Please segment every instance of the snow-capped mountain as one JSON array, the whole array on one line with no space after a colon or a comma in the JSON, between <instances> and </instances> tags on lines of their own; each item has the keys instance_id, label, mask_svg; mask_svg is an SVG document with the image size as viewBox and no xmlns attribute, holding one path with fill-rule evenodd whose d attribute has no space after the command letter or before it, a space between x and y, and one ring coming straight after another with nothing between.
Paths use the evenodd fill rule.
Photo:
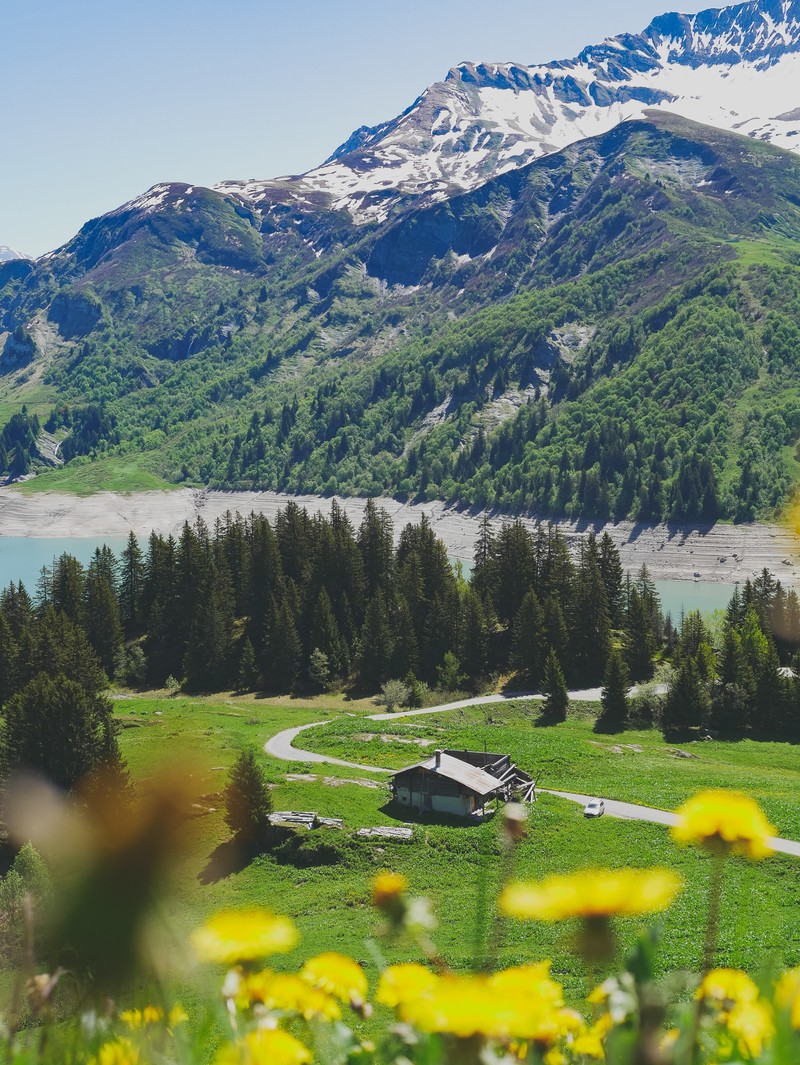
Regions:
<instances>
[{"instance_id":1,"label":"snow-capped mountain","mask_svg":"<svg viewBox=\"0 0 800 1065\"><path fill-rule=\"evenodd\" d=\"M0 262L5 262L25 258L27 257L5 245L0 245Z\"/></svg>"},{"instance_id":2,"label":"snow-capped mountain","mask_svg":"<svg viewBox=\"0 0 800 1065\"><path fill-rule=\"evenodd\" d=\"M650 108L662 108L699 122L731 130L800 152L800 0L752 0L740 5L688 15L673 13L656 18L641 34L624 34L587 48L575 59L542 65L463 63L450 70L444 81L430 87L400 116L380 126L356 130L324 164L304 175L263 182L224 182L216 188L257 202L277 200L285 196L349 211L357 221L380 220L402 194L440 199L588 137L605 132L625 120L640 117Z\"/></svg>"}]
</instances>

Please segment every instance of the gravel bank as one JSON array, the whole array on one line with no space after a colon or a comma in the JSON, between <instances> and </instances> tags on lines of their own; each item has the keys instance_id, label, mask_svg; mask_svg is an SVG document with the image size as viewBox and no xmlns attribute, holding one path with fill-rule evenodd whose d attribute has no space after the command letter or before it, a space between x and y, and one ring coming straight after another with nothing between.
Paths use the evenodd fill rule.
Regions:
<instances>
[{"instance_id":1,"label":"gravel bank","mask_svg":"<svg viewBox=\"0 0 800 1065\"><path fill-rule=\"evenodd\" d=\"M271 517L291 499L313 511L329 512L331 500L313 495L297 496L268 492L224 492L184 489L123 495L104 492L86 498L56 493L25 496L16 488L0 488L0 536L71 537L120 536L132 531L142 537L155 530L166 535L178 533L185 522L200 516L210 525L228 511L247 514L254 510ZM787 584L800 584L800 555L797 538L781 527L763 524L694 526L562 521L556 523L574 547L591 531L608 531L619 548L624 568L636 570L645 562L655 580L697 580L727 583L741 582L767 568ZM482 512L437 502L412 504L380 498L375 501L389 512L397 535L407 522L417 522L425 514L451 555L470 562ZM361 520L365 505L364 499L339 499L341 505L356 526ZM533 530L541 521L533 516L521 519ZM505 515L492 511L491 518L498 527Z\"/></svg>"}]
</instances>

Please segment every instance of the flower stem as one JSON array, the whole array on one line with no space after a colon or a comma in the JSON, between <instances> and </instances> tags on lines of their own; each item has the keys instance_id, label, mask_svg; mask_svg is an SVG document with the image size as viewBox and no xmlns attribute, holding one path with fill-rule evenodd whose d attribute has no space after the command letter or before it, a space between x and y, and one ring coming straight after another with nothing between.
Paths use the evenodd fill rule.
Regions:
<instances>
[{"instance_id":1,"label":"flower stem","mask_svg":"<svg viewBox=\"0 0 800 1065\"><path fill-rule=\"evenodd\" d=\"M709 896L709 906L704 945L702 972L703 977L714 967L714 956L716 951L719 926L719 919L722 888L722 880L725 858L722 854L714 855Z\"/></svg>"}]
</instances>

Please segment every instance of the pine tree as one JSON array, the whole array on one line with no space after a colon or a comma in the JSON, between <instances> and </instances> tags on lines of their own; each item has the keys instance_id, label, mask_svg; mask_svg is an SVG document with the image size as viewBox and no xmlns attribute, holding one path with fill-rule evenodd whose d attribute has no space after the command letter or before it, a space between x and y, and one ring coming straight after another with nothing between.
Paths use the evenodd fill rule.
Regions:
<instances>
[{"instance_id":1,"label":"pine tree","mask_svg":"<svg viewBox=\"0 0 800 1065\"><path fill-rule=\"evenodd\" d=\"M543 712L546 719L553 722L562 722L566 719L569 700L568 691L561 666L555 653L551 650L545 663L542 690L545 697L543 704Z\"/></svg>"},{"instance_id":2,"label":"pine tree","mask_svg":"<svg viewBox=\"0 0 800 1065\"><path fill-rule=\"evenodd\" d=\"M114 676L116 658L123 642L123 636L116 596L107 576L92 564L85 582L85 600L86 634L109 678Z\"/></svg>"},{"instance_id":3,"label":"pine tree","mask_svg":"<svg viewBox=\"0 0 800 1065\"><path fill-rule=\"evenodd\" d=\"M367 605L364 624L361 635L359 661L359 674L361 682L368 690L377 691L384 681L388 679L393 649L393 636L388 623L388 613L384 596L379 592Z\"/></svg>"},{"instance_id":4,"label":"pine tree","mask_svg":"<svg viewBox=\"0 0 800 1065\"><path fill-rule=\"evenodd\" d=\"M486 675L488 659L489 635L489 626L481 598L473 588L466 586L462 596L462 628L460 661L463 672L475 683Z\"/></svg>"},{"instance_id":5,"label":"pine tree","mask_svg":"<svg viewBox=\"0 0 800 1065\"><path fill-rule=\"evenodd\" d=\"M543 612L536 594L531 590L524 597L514 620L510 660L510 664L524 683L535 688L540 682L542 677L546 652L546 632Z\"/></svg>"},{"instance_id":6,"label":"pine tree","mask_svg":"<svg viewBox=\"0 0 800 1065\"><path fill-rule=\"evenodd\" d=\"M258 684L258 666L254 649L249 638L245 637L243 641L239 658L238 681L238 690L243 691L252 691Z\"/></svg>"},{"instance_id":7,"label":"pine tree","mask_svg":"<svg viewBox=\"0 0 800 1065\"><path fill-rule=\"evenodd\" d=\"M228 782L224 792L225 822L238 841L251 846L263 845L267 841L270 825L269 817L272 811L271 796L254 750L246 749L239 754L230 772Z\"/></svg>"},{"instance_id":8,"label":"pine tree","mask_svg":"<svg viewBox=\"0 0 800 1065\"><path fill-rule=\"evenodd\" d=\"M677 672L669 687L665 702L662 722L665 732L672 731L681 733L691 728L698 727L705 721L710 707L710 701L706 687L702 680L694 659L687 655L680 660Z\"/></svg>"},{"instance_id":9,"label":"pine tree","mask_svg":"<svg viewBox=\"0 0 800 1065\"><path fill-rule=\"evenodd\" d=\"M105 696L87 691L80 683L61 674L50 677L40 672L10 699L6 707L3 758L5 773L21 768L41 773L58 786L71 789L91 773L98 771L111 760L120 760L112 723L112 705Z\"/></svg>"},{"instance_id":10,"label":"pine tree","mask_svg":"<svg viewBox=\"0 0 800 1065\"><path fill-rule=\"evenodd\" d=\"M135 534L130 532L127 544L121 555L121 566L119 596L120 617L126 637L130 638L140 632L142 596L145 575L142 552Z\"/></svg>"},{"instance_id":11,"label":"pine tree","mask_svg":"<svg viewBox=\"0 0 800 1065\"><path fill-rule=\"evenodd\" d=\"M597 722L597 730L605 732L622 732L627 725L628 709L627 693L629 685L629 677L623 657L617 648L613 648L609 656L605 673L604 686L601 693L601 713Z\"/></svg>"},{"instance_id":12,"label":"pine tree","mask_svg":"<svg viewBox=\"0 0 800 1065\"><path fill-rule=\"evenodd\" d=\"M600 540L598 564L601 576L605 589L610 617L613 625L620 625L622 613L622 602L623 570L618 549L608 533L604 532Z\"/></svg>"}]
</instances>

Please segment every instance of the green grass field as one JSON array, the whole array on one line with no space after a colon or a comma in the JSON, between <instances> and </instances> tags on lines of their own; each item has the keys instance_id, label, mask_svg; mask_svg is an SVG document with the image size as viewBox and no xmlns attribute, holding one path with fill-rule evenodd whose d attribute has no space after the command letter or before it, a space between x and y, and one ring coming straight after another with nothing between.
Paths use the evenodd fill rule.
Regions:
<instances>
[{"instance_id":1,"label":"green grass field","mask_svg":"<svg viewBox=\"0 0 800 1065\"><path fill-rule=\"evenodd\" d=\"M47 471L19 485L19 490L26 494L57 491L83 496L91 495L99 491L128 492L154 490L173 490L181 486L167 482L147 467L146 458L139 455L123 455L82 462L73 462L61 468Z\"/></svg>"},{"instance_id":2,"label":"green grass field","mask_svg":"<svg viewBox=\"0 0 800 1065\"><path fill-rule=\"evenodd\" d=\"M531 704L484 707L392 722L365 722L363 716L376 708L338 699L264 701L253 697L177 698L135 695L117 700L122 748L134 776L144 780L163 765L193 774L198 812L187 828L188 855L181 869L178 892L165 911L181 937L206 914L221 907L264 904L294 917L304 938L286 966L317 950L338 949L356 954L373 978L377 970L370 941L377 919L369 903L370 877L385 866L406 874L414 892L430 896L441 923L437 938L446 958L456 967L471 961L484 934L476 915L496 888L500 850L496 820L480 824L416 823L412 842L359 839L354 830L363 826L399 823L385 782L353 769L262 759L276 809L303 809L344 818L344 830L318 829L307 834L304 865L267 854L234 871L219 865L227 835L220 800L227 769L243 745L261 746L280 728L327 719L331 724L302 734L304 746L375 764L410 764L432 749L397 740L432 740L436 745L508 751L522 767L542 775L542 785L605 795L670 808L696 789L716 784L741 787L757 796L785 835L800 834L800 822L791 798L800 779L800 750L784 745L702 743L693 746L690 760L670 756L658 733L630 733L617 737L595 736L585 710L561 726L539 727ZM665 918L659 969L699 966L709 867L707 856L676 846L662 826L612 820L586 821L576 805L544 794L530 810L529 837L518 849L517 873L528 878L595 865L671 865L684 876L687 888ZM730 861L725 886L720 961L756 971L772 962L800 963L800 930L795 922L800 893L799 863L782 855L757 865ZM573 996L585 989L585 976L574 967L567 926L506 924L502 960L553 957L555 973ZM621 924L623 949L631 945L640 926L634 921ZM392 961L414 955L400 943L389 953ZM640 746L641 752L608 750L621 744Z\"/></svg>"}]
</instances>

